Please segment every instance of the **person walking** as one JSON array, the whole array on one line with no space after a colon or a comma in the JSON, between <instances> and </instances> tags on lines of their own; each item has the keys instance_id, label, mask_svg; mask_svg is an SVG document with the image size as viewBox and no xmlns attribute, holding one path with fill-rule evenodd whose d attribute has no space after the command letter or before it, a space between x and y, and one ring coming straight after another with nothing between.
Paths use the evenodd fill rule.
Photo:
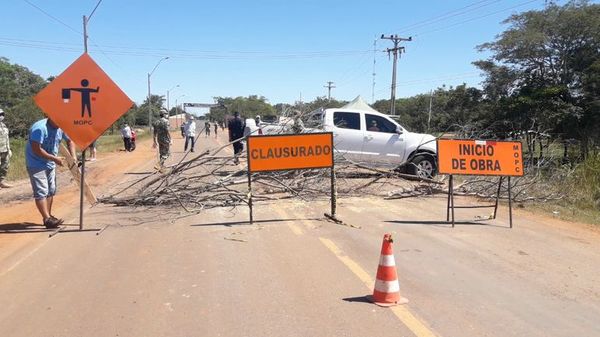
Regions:
<instances>
[{"instance_id":1,"label":"person walking","mask_svg":"<svg viewBox=\"0 0 600 337\"><path fill-rule=\"evenodd\" d=\"M58 156L60 142L64 140L68 146L68 152L76 159L75 144L71 140L51 119L47 118L38 121L33 124L29 131L29 139L26 145L26 165L32 187L34 197L36 206L43 219L43 225L47 228L56 228L64 221L53 216L52 211L53 198L57 191L56 184L56 175L55 171L56 165L61 166L65 165L64 158Z\"/></svg>"},{"instance_id":2,"label":"person walking","mask_svg":"<svg viewBox=\"0 0 600 337\"><path fill-rule=\"evenodd\" d=\"M263 131L261 125L261 119L260 115L257 115L255 118L255 124L258 129L257 135L263 135Z\"/></svg>"},{"instance_id":3,"label":"person walking","mask_svg":"<svg viewBox=\"0 0 600 337\"><path fill-rule=\"evenodd\" d=\"M207 120L206 119L205 126L205 137L209 137L210 135L210 130L211 126L209 121Z\"/></svg>"},{"instance_id":4,"label":"person walking","mask_svg":"<svg viewBox=\"0 0 600 337\"><path fill-rule=\"evenodd\" d=\"M9 134L9 130L4 121L5 116L5 112L0 108L0 188L10 188L14 186L6 182L8 171L10 164L10 159L12 156L12 152L10 147Z\"/></svg>"},{"instance_id":5,"label":"person walking","mask_svg":"<svg viewBox=\"0 0 600 337\"><path fill-rule=\"evenodd\" d=\"M126 122L121 130L121 132L124 144L125 150L125 151L130 152L131 150L131 136L132 138L131 129Z\"/></svg>"},{"instance_id":6,"label":"person walking","mask_svg":"<svg viewBox=\"0 0 600 337\"><path fill-rule=\"evenodd\" d=\"M218 127L218 123L216 122L215 121L214 128L215 138L217 138Z\"/></svg>"},{"instance_id":7,"label":"person walking","mask_svg":"<svg viewBox=\"0 0 600 337\"><path fill-rule=\"evenodd\" d=\"M191 114L188 119L184 125L185 127L185 133L186 137L184 147L184 152L187 151L189 141L191 144L190 152L194 152L195 139L196 135L196 124L193 116Z\"/></svg>"},{"instance_id":8,"label":"person walking","mask_svg":"<svg viewBox=\"0 0 600 337\"><path fill-rule=\"evenodd\" d=\"M164 168L164 164L166 160L170 155L171 136L169 132L169 127L168 112L163 108L160 113L160 117L154 124L153 141L153 148L159 147L159 170L163 170L161 169Z\"/></svg>"},{"instance_id":9,"label":"person walking","mask_svg":"<svg viewBox=\"0 0 600 337\"><path fill-rule=\"evenodd\" d=\"M94 140L90 146L88 148L90 151L90 161L96 161L97 159L97 154L96 141L98 140Z\"/></svg>"},{"instance_id":10,"label":"person walking","mask_svg":"<svg viewBox=\"0 0 600 337\"><path fill-rule=\"evenodd\" d=\"M239 111L234 111L234 117L228 121L229 141L233 142L234 156L234 162L236 165L239 164L239 156L243 149L243 145L241 141L244 136L245 123L240 117Z\"/></svg>"}]
</instances>

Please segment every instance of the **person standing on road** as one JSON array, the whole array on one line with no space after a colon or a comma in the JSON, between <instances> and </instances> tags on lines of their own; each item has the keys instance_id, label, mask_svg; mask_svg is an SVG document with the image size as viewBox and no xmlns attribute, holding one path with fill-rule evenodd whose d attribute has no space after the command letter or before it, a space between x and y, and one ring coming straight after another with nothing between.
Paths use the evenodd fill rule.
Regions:
<instances>
[{"instance_id":1,"label":"person standing on road","mask_svg":"<svg viewBox=\"0 0 600 337\"><path fill-rule=\"evenodd\" d=\"M97 140L94 140L90 146L88 148L90 151L90 161L96 161L97 159L97 151L96 144Z\"/></svg>"},{"instance_id":2,"label":"person standing on road","mask_svg":"<svg viewBox=\"0 0 600 337\"><path fill-rule=\"evenodd\" d=\"M75 145L65 133L50 119L46 118L36 122L32 126L29 131L29 139L26 145L26 165L31 183L36 206L43 219L43 225L47 228L56 228L64 221L53 216L52 211L53 197L56 193L56 180L55 167L64 165L64 158L58 156L60 142L63 140L67 142L69 153L76 159Z\"/></svg>"},{"instance_id":3,"label":"person standing on road","mask_svg":"<svg viewBox=\"0 0 600 337\"><path fill-rule=\"evenodd\" d=\"M190 143L191 141L191 147L189 151L194 152L195 139L196 135L196 124L192 115L190 115L188 119L184 125L185 129L185 133L186 137L184 147L184 152L187 151L189 141Z\"/></svg>"},{"instance_id":4,"label":"person standing on road","mask_svg":"<svg viewBox=\"0 0 600 337\"><path fill-rule=\"evenodd\" d=\"M0 188L10 188L13 186L6 182L6 179L10 163L10 159L12 156L12 152L10 148L9 134L9 130L3 121L4 121L5 115L4 111L0 107Z\"/></svg>"},{"instance_id":5,"label":"person standing on road","mask_svg":"<svg viewBox=\"0 0 600 337\"><path fill-rule=\"evenodd\" d=\"M124 144L125 150L125 151L130 152L131 150L131 138L132 134L131 133L131 129L128 125L126 122L121 130L121 132Z\"/></svg>"},{"instance_id":6,"label":"person standing on road","mask_svg":"<svg viewBox=\"0 0 600 337\"><path fill-rule=\"evenodd\" d=\"M292 128L292 132L296 134L302 133L304 129L304 125L301 118L302 114L300 111L296 111L294 115L293 123Z\"/></svg>"},{"instance_id":7,"label":"person standing on road","mask_svg":"<svg viewBox=\"0 0 600 337\"><path fill-rule=\"evenodd\" d=\"M163 167L166 160L170 155L171 137L169 131L169 126L168 113L166 109L162 109L160 115L161 118L156 121L153 126L154 126L153 138L154 140L153 144L153 148L159 147L159 165L162 170Z\"/></svg>"},{"instance_id":8,"label":"person standing on road","mask_svg":"<svg viewBox=\"0 0 600 337\"><path fill-rule=\"evenodd\" d=\"M209 121L207 120L206 119L205 126L205 137L209 137L210 135L210 130L211 126Z\"/></svg>"},{"instance_id":9,"label":"person standing on road","mask_svg":"<svg viewBox=\"0 0 600 337\"><path fill-rule=\"evenodd\" d=\"M240 117L239 111L234 111L234 118L230 119L228 123L229 137L229 141L233 142L234 156L234 162L236 165L239 164L239 158L238 158L240 154L243 150L243 145L241 141L244 136L245 123Z\"/></svg>"},{"instance_id":10,"label":"person standing on road","mask_svg":"<svg viewBox=\"0 0 600 337\"><path fill-rule=\"evenodd\" d=\"M215 138L217 138L218 127L218 123L216 122L215 121L214 128Z\"/></svg>"},{"instance_id":11,"label":"person standing on road","mask_svg":"<svg viewBox=\"0 0 600 337\"><path fill-rule=\"evenodd\" d=\"M257 134L259 135L263 135L262 127L261 126L261 119L260 115L257 115L255 118L255 123L258 130Z\"/></svg>"}]
</instances>

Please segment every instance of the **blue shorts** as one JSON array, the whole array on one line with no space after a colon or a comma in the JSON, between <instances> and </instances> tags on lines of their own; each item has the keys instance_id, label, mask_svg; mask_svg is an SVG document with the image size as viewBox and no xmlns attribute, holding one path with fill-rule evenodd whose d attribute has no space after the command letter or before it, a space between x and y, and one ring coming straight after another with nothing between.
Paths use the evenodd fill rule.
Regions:
<instances>
[{"instance_id":1,"label":"blue shorts","mask_svg":"<svg viewBox=\"0 0 600 337\"><path fill-rule=\"evenodd\" d=\"M54 196L56 193L56 184L55 169L49 169L27 168L28 173L30 178L33 194L34 199L39 200Z\"/></svg>"}]
</instances>

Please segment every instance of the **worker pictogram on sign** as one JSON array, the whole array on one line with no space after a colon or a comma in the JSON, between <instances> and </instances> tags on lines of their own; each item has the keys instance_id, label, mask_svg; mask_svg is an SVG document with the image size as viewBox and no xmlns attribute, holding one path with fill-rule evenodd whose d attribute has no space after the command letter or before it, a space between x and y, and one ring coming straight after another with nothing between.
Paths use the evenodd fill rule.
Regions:
<instances>
[{"instance_id":1,"label":"worker pictogram on sign","mask_svg":"<svg viewBox=\"0 0 600 337\"><path fill-rule=\"evenodd\" d=\"M47 116L51 119L82 149L86 148L101 135L134 104L127 96L94 61L86 52L81 56L54 80L34 97L35 102Z\"/></svg>"},{"instance_id":2,"label":"worker pictogram on sign","mask_svg":"<svg viewBox=\"0 0 600 337\"><path fill-rule=\"evenodd\" d=\"M69 103L71 99L71 91L81 92L81 116L83 119L86 109L88 113L88 117L92 117L91 99L95 101L95 97L91 98L91 93L99 93L100 87L95 88L97 89L87 88L90 82L86 79L81 79L81 86L84 88L63 88L62 93L63 103Z\"/></svg>"}]
</instances>

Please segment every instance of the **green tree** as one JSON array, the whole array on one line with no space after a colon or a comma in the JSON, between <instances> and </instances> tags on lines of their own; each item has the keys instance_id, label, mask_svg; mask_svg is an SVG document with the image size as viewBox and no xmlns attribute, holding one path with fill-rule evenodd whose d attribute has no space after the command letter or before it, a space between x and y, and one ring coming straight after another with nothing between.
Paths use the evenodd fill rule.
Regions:
<instances>
[{"instance_id":1,"label":"green tree","mask_svg":"<svg viewBox=\"0 0 600 337\"><path fill-rule=\"evenodd\" d=\"M229 97L213 97L219 106L211 108L210 112L207 116L212 120L219 121L223 121L227 115L232 115L237 110L243 118L253 118L257 115L267 118L277 115L277 111L268 101L264 96L251 95L247 97L240 96L235 98Z\"/></svg>"},{"instance_id":2,"label":"green tree","mask_svg":"<svg viewBox=\"0 0 600 337\"><path fill-rule=\"evenodd\" d=\"M150 95L150 105L147 97L142 104L134 110L133 115L135 118L135 125L142 126L149 126L149 116L150 110L152 115L152 120L154 121L159 117L160 113L160 109L162 108L166 98L162 95Z\"/></svg>"},{"instance_id":3,"label":"green tree","mask_svg":"<svg viewBox=\"0 0 600 337\"><path fill-rule=\"evenodd\" d=\"M591 143L598 140L598 115L596 79L598 75L597 66L600 54L600 5L581 0L573 0L562 6L552 3L543 10L526 12L512 16L504 22L510 26L495 41L481 45L478 49L490 51L494 54L489 60L476 62L475 65L485 72L487 77L484 87L487 98L494 103L493 108L496 119L503 118L514 122L521 130L538 129L562 134L566 138L580 139L582 156L585 157L589 151Z\"/></svg>"},{"instance_id":4,"label":"green tree","mask_svg":"<svg viewBox=\"0 0 600 337\"><path fill-rule=\"evenodd\" d=\"M0 107L6 111L6 123L10 130L12 136L17 136L22 137L26 136L29 128L36 120L43 118L43 114L31 98L48 84L43 78L24 67L16 64L12 64L5 58L0 57Z\"/></svg>"}]
</instances>

